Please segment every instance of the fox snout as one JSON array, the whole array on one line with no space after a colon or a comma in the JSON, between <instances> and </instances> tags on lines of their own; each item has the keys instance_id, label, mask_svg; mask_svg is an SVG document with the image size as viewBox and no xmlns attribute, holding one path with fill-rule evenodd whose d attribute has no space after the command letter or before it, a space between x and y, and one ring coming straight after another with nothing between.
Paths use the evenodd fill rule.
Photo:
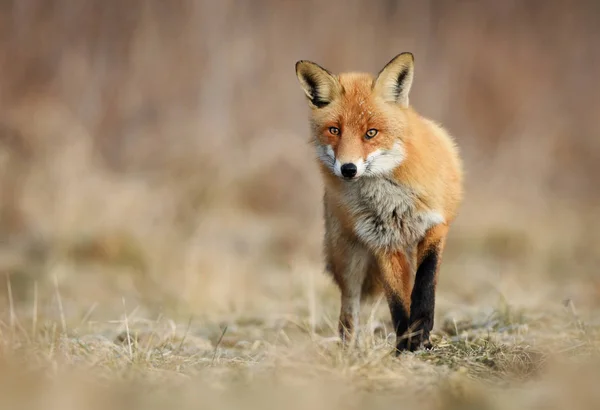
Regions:
<instances>
[{"instance_id":1,"label":"fox snout","mask_svg":"<svg viewBox=\"0 0 600 410\"><path fill-rule=\"evenodd\" d=\"M358 171L358 170L357 166L353 163L346 163L342 165L341 164L340 171L343 177L347 179L351 179L355 177Z\"/></svg>"},{"instance_id":2,"label":"fox snout","mask_svg":"<svg viewBox=\"0 0 600 410\"><path fill-rule=\"evenodd\" d=\"M351 180L356 179L360 177L364 174L365 170L365 162L361 158L357 159L340 158L336 158L334 164L333 170L336 175L341 178L345 180Z\"/></svg>"}]
</instances>

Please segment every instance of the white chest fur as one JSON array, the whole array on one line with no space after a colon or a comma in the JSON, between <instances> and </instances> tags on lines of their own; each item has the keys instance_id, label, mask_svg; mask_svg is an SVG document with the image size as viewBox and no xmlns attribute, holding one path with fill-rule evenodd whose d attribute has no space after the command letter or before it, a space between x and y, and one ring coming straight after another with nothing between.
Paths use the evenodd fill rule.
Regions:
<instances>
[{"instance_id":1,"label":"white chest fur","mask_svg":"<svg viewBox=\"0 0 600 410\"><path fill-rule=\"evenodd\" d=\"M383 177L365 177L357 180L345 183L342 192L342 200L355 221L354 229L357 236L370 248L374 250L407 250L417 244L424 236L427 230L436 225L444 222L443 216L435 210L417 210L417 195L407 188Z\"/></svg>"}]
</instances>

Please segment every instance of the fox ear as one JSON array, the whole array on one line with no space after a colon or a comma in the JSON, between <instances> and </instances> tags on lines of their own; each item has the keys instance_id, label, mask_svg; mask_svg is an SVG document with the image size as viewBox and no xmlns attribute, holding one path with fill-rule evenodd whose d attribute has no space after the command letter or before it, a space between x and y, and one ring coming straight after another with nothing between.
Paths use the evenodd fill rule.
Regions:
<instances>
[{"instance_id":1,"label":"fox ear","mask_svg":"<svg viewBox=\"0 0 600 410\"><path fill-rule=\"evenodd\" d=\"M409 106L409 94L413 80L414 72L414 57L412 53L408 52L404 52L395 57L379 72L377 77L374 82L374 92L384 99L387 102L397 103L405 107Z\"/></svg>"},{"instance_id":2,"label":"fox ear","mask_svg":"<svg viewBox=\"0 0 600 410\"><path fill-rule=\"evenodd\" d=\"M335 97L339 95L341 87L337 79L327 70L313 62L301 60L296 63L296 74L301 85L311 105L317 108L321 108L327 106Z\"/></svg>"}]
</instances>

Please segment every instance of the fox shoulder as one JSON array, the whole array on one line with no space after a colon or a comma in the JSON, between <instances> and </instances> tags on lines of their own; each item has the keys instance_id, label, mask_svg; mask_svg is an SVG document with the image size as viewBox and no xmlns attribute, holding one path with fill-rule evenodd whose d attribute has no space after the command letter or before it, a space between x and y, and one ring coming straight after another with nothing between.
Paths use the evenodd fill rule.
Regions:
<instances>
[{"instance_id":1,"label":"fox shoulder","mask_svg":"<svg viewBox=\"0 0 600 410\"><path fill-rule=\"evenodd\" d=\"M452 135L439 123L431 119L416 114L418 118L414 136L410 145L403 174L398 177L414 181L414 185L419 187L419 189L433 206L441 210L447 222L451 221L456 215L458 207L463 198L463 165L459 149Z\"/></svg>"}]
</instances>

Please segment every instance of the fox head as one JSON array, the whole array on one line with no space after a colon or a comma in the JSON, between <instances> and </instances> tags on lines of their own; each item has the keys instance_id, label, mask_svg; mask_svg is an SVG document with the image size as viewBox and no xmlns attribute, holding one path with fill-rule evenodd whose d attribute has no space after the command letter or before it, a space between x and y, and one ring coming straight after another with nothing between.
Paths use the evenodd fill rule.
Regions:
<instances>
[{"instance_id":1,"label":"fox head","mask_svg":"<svg viewBox=\"0 0 600 410\"><path fill-rule=\"evenodd\" d=\"M406 52L398 55L385 65L376 76L366 73L345 73L334 75L326 69L313 62L303 60L296 62L296 73L311 109L311 129L318 156L325 166L340 178L351 180L361 177L384 175L390 172L402 163L406 155L404 141L406 125L406 111L409 106L409 92L413 81L414 61L412 53Z\"/></svg>"}]
</instances>

